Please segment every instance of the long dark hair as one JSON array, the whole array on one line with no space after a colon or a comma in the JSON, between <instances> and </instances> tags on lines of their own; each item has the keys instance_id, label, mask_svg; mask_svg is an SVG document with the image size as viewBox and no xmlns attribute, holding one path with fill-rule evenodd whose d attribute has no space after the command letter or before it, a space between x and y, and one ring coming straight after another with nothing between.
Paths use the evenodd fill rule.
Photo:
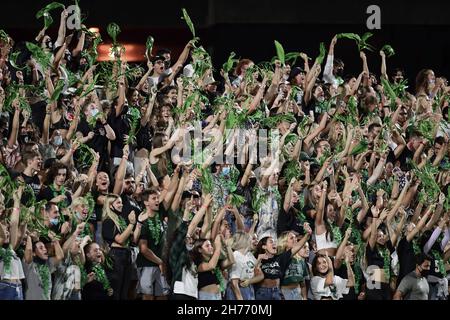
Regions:
<instances>
[{"instance_id":1,"label":"long dark hair","mask_svg":"<svg viewBox=\"0 0 450 320\"><path fill-rule=\"evenodd\" d=\"M255 252L255 255L257 258L259 254L263 254L265 253L265 249L261 248L266 245L267 245L267 242L271 237L268 236L263 238L258 242Z\"/></svg>"},{"instance_id":2,"label":"long dark hair","mask_svg":"<svg viewBox=\"0 0 450 320\"><path fill-rule=\"evenodd\" d=\"M204 261L202 253L200 252L201 248L206 241L208 241L208 239L199 239L195 241L194 246L191 252L193 262L198 266L199 265Z\"/></svg>"},{"instance_id":3,"label":"long dark hair","mask_svg":"<svg viewBox=\"0 0 450 320\"><path fill-rule=\"evenodd\" d=\"M323 276L323 274L318 271L317 266L317 265L319 258L327 258L323 255L319 254L317 254L314 258L312 262L312 271L314 276Z\"/></svg>"},{"instance_id":4,"label":"long dark hair","mask_svg":"<svg viewBox=\"0 0 450 320\"><path fill-rule=\"evenodd\" d=\"M48 186L52 184L53 183L55 178L58 174L58 171L62 169L65 169L66 171L66 181L70 180L70 171L69 171L67 166L60 162L55 162L48 170L44 178L44 184Z\"/></svg>"},{"instance_id":5,"label":"long dark hair","mask_svg":"<svg viewBox=\"0 0 450 320\"><path fill-rule=\"evenodd\" d=\"M429 94L428 87L428 82L427 78L431 71L433 70L429 69L423 69L421 70L420 70L416 77L416 93L417 95L422 88L427 94Z\"/></svg>"}]
</instances>

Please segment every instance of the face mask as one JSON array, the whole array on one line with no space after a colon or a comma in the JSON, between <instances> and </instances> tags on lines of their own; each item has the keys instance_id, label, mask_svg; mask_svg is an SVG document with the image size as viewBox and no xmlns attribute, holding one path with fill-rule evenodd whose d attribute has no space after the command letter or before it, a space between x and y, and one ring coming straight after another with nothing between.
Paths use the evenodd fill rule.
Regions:
<instances>
[{"instance_id":1,"label":"face mask","mask_svg":"<svg viewBox=\"0 0 450 320\"><path fill-rule=\"evenodd\" d=\"M54 145L59 146L62 144L62 137L60 136L55 136L53 141Z\"/></svg>"},{"instance_id":2,"label":"face mask","mask_svg":"<svg viewBox=\"0 0 450 320\"><path fill-rule=\"evenodd\" d=\"M83 220L82 214L80 212L76 212L76 215L77 219L82 220Z\"/></svg>"},{"instance_id":3,"label":"face mask","mask_svg":"<svg viewBox=\"0 0 450 320\"><path fill-rule=\"evenodd\" d=\"M323 102L325 99L325 97L323 96L319 96L317 99L318 102Z\"/></svg>"},{"instance_id":4,"label":"face mask","mask_svg":"<svg viewBox=\"0 0 450 320\"><path fill-rule=\"evenodd\" d=\"M435 80L433 79L432 79L427 82L431 85L434 85L435 84Z\"/></svg>"},{"instance_id":5,"label":"face mask","mask_svg":"<svg viewBox=\"0 0 450 320\"><path fill-rule=\"evenodd\" d=\"M91 112L91 116L94 117L99 113L99 110L95 108L96 109L92 109Z\"/></svg>"},{"instance_id":6,"label":"face mask","mask_svg":"<svg viewBox=\"0 0 450 320\"><path fill-rule=\"evenodd\" d=\"M344 70L342 69L337 69L336 72L336 76L341 77L343 76L344 72Z\"/></svg>"},{"instance_id":7,"label":"face mask","mask_svg":"<svg viewBox=\"0 0 450 320\"><path fill-rule=\"evenodd\" d=\"M168 69L170 68L171 61L169 60L165 60L167 61L164 61L165 68Z\"/></svg>"},{"instance_id":8,"label":"face mask","mask_svg":"<svg viewBox=\"0 0 450 320\"><path fill-rule=\"evenodd\" d=\"M57 218L53 218L51 219L50 220L50 224L54 226L58 225L59 221Z\"/></svg>"},{"instance_id":9,"label":"face mask","mask_svg":"<svg viewBox=\"0 0 450 320\"><path fill-rule=\"evenodd\" d=\"M28 134L22 134L19 136L19 140L21 143L22 144L28 143L30 139Z\"/></svg>"},{"instance_id":10,"label":"face mask","mask_svg":"<svg viewBox=\"0 0 450 320\"><path fill-rule=\"evenodd\" d=\"M228 176L230 173L230 168L228 167L223 167L222 170L222 175L224 176Z\"/></svg>"},{"instance_id":11,"label":"face mask","mask_svg":"<svg viewBox=\"0 0 450 320\"><path fill-rule=\"evenodd\" d=\"M185 245L187 250L190 251L192 251L194 247L194 245L192 244L187 244Z\"/></svg>"},{"instance_id":12,"label":"face mask","mask_svg":"<svg viewBox=\"0 0 450 320\"><path fill-rule=\"evenodd\" d=\"M422 269L422 266L421 269L420 273L422 277L427 277L429 275L430 271L431 270L428 270Z\"/></svg>"},{"instance_id":13,"label":"face mask","mask_svg":"<svg viewBox=\"0 0 450 320\"><path fill-rule=\"evenodd\" d=\"M118 215L122 214L121 213L121 211L117 210L115 207L111 207L111 211L112 211Z\"/></svg>"}]
</instances>

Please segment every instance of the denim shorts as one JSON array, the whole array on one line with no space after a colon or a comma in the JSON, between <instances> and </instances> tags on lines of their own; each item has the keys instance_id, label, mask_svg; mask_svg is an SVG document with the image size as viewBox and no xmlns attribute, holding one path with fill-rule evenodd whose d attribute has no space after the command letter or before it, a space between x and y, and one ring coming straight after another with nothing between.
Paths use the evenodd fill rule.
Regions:
<instances>
[{"instance_id":1,"label":"denim shorts","mask_svg":"<svg viewBox=\"0 0 450 320\"><path fill-rule=\"evenodd\" d=\"M0 281L0 300L23 300L23 293L22 286L21 284L17 284L6 282Z\"/></svg>"},{"instance_id":2,"label":"denim shorts","mask_svg":"<svg viewBox=\"0 0 450 320\"><path fill-rule=\"evenodd\" d=\"M283 294L284 298L284 300L303 300L301 295L301 291L299 287L295 288L282 288L281 290Z\"/></svg>"},{"instance_id":3,"label":"denim shorts","mask_svg":"<svg viewBox=\"0 0 450 320\"><path fill-rule=\"evenodd\" d=\"M221 294L219 293L212 293L200 291L198 293L198 300L222 300Z\"/></svg>"},{"instance_id":4,"label":"denim shorts","mask_svg":"<svg viewBox=\"0 0 450 320\"><path fill-rule=\"evenodd\" d=\"M268 288L266 287L258 287L255 292L255 299L258 300L281 300L280 290L279 287Z\"/></svg>"},{"instance_id":5,"label":"denim shorts","mask_svg":"<svg viewBox=\"0 0 450 320\"><path fill-rule=\"evenodd\" d=\"M251 285L247 287L239 287L243 300L255 300L255 294L254 289L252 285ZM226 300L237 300L233 291L231 287L231 284L229 284L226 291Z\"/></svg>"}]
</instances>

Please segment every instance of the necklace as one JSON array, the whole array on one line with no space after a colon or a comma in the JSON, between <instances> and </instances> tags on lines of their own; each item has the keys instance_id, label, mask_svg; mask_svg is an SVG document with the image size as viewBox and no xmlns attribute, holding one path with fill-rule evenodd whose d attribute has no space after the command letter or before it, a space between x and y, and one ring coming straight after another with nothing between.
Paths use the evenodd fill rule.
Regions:
<instances>
[{"instance_id":1,"label":"necklace","mask_svg":"<svg viewBox=\"0 0 450 320\"><path fill-rule=\"evenodd\" d=\"M44 264L36 264L38 272L41 282L41 286L43 290L44 297L47 301L49 298L50 276L51 277L48 265L46 263Z\"/></svg>"},{"instance_id":2,"label":"necklace","mask_svg":"<svg viewBox=\"0 0 450 320\"><path fill-rule=\"evenodd\" d=\"M103 267L99 264L96 264L92 269L93 273L94 272L96 280L100 282L105 290L107 291L112 288L111 287L110 283L106 275L106 273Z\"/></svg>"},{"instance_id":3,"label":"necklace","mask_svg":"<svg viewBox=\"0 0 450 320\"><path fill-rule=\"evenodd\" d=\"M9 248L0 248L0 257L2 261L3 259L5 273L10 273L11 271L11 263L13 255L13 251L8 247Z\"/></svg>"},{"instance_id":4,"label":"necklace","mask_svg":"<svg viewBox=\"0 0 450 320\"><path fill-rule=\"evenodd\" d=\"M158 245L161 239L161 221L158 213L153 217L149 217L147 220L147 226L151 236L154 241L155 245Z\"/></svg>"}]
</instances>

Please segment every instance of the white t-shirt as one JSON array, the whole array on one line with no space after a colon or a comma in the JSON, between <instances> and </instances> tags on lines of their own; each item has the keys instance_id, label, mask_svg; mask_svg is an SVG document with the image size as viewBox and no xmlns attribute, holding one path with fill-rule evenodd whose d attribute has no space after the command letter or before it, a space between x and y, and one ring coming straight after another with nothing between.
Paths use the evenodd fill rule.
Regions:
<instances>
[{"instance_id":1,"label":"white t-shirt","mask_svg":"<svg viewBox=\"0 0 450 320\"><path fill-rule=\"evenodd\" d=\"M254 274L254 268L256 264L256 259L251 252L247 252L245 255L238 251L234 251L233 254L235 259L235 263L232 266L230 275L230 279L236 279L245 280L253 278Z\"/></svg>"},{"instance_id":2,"label":"white t-shirt","mask_svg":"<svg viewBox=\"0 0 450 320\"><path fill-rule=\"evenodd\" d=\"M192 272L188 271L186 267L183 267L182 275L182 279L181 281L177 281L174 283L174 287L173 292L176 294L181 294L193 297L193 298L198 299L198 276L197 272Z\"/></svg>"},{"instance_id":3,"label":"white t-shirt","mask_svg":"<svg viewBox=\"0 0 450 320\"><path fill-rule=\"evenodd\" d=\"M325 278L317 276L314 276L311 280L311 290L313 294L315 300L321 300L322 297L329 297L334 300L338 300L342 298L344 294L349 294L349 289L347 285L348 280L342 278L338 276L334 276L333 281L333 285L329 286L325 286Z\"/></svg>"}]
</instances>

